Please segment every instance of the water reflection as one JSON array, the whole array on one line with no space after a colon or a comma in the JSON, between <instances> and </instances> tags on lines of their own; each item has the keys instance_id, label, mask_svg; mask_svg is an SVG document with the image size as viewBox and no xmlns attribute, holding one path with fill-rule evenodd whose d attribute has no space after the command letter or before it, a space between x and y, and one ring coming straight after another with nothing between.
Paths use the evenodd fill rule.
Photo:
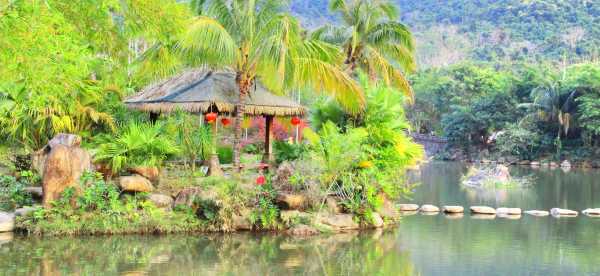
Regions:
<instances>
[{"instance_id":1,"label":"water reflection","mask_svg":"<svg viewBox=\"0 0 600 276\"><path fill-rule=\"evenodd\" d=\"M226 235L178 236L128 236L73 238L26 238L20 237L0 247L0 275L148 275L287 275L291 274L302 275L414 275L415 271L410 261L410 257L406 251L398 250L395 246L396 232L370 231L359 233L351 233L328 236L297 238L279 235L233 234Z\"/></svg>"}]
</instances>

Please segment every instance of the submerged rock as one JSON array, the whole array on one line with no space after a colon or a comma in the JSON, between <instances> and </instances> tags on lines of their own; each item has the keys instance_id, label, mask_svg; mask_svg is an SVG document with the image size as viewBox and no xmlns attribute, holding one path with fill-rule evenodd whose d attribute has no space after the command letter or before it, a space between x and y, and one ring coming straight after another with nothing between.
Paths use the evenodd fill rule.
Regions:
<instances>
[{"instance_id":1,"label":"submerged rock","mask_svg":"<svg viewBox=\"0 0 600 276\"><path fill-rule=\"evenodd\" d=\"M464 217L464 213L445 213L445 218L450 219L460 219Z\"/></svg>"},{"instance_id":2,"label":"submerged rock","mask_svg":"<svg viewBox=\"0 0 600 276\"><path fill-rule=\"evenodd\" d=\"M600 208L588 208L590 209L583 210L582 213L588 216L600 216Z\"/></svg>"},{"instance_id":3,"label":"submerged rock","mask_svg":"<svg viewBox=\"0 0 600 276\"><path fill-rule=\"evenodd\" d=\"M550 212L541 210L528 210L530 211L526 211L523 213L528 214L534 216L546 216L550 215Z\"/></svg>"},{"instance_id":4,"label":"submerged rock","mask_svg":"<svg viewBox=\"0 0 600 276\"><path fill-rule=\"evenodd\" d=\"M522 214L522 210L519 208L508 208L502 207L496 209L496 212L499 216L500 214L505 215L520 215Z\"/></svg>"},{"instance_id":5,"label":"submerged rock","mask_svg":"<svg viewBox=\"0 0 600 276\"><path fill-rule=\"evenodd\" d=\"M504 213L500 214L497 214L497 217L506 219L517 220L521 218L521 214L511 214Z\"/></svg>"},{"instance_id":6,"label":"submerged rock","mask_svg":"<svg viewBox=\"0 0 600 276\"><path fill-rule=\"evenodd\" d=\"M553 216L558 217L564 216L573 217L578 215L578 212L573 210L557 208L554 208L550 210L550 212Z\"/></svg>"},{"instance_id":7,"label":"submerged rock","mask_svg":"<svg viewBox=\"0 0 600 276\"><path fill-rule=\"evenodd\" d=\"M444 212L447 213L463 213L464 211L464 207L462 206L444 206L443 209Z\"/></svg>"},{"instance_id":8,"label":"submerged rock","mask_svg":"<svg viewBox=\"0 0 600 276\"><path fill-rule=\"evenodd\" d=\"M408 211L417 211L419 209L419 205L415 204L400 204L398 205L399 211L405 212Z\"/></svg>"},{"instance_id":9,"label":"submerged rock","mask_svg":"<svg viewBox=\"0 0 600 276\"><path fill-rule=\"evenodd\" d=\"M483 220L492 220L496 218L496 215L494 214L486 214L476 213L472 215L471 216L472 219Z\"/></svg>"},{"instance_id":10,"label":"submerged rock","mask_svg":"<svg viewBox=\"0 0 600 276\"><path fill-rule=\"evenodd\" d=\"M134 175L130 176L126 176L120 177L119 181L119 185L124 192L153 192L154 188L151 182L146 178L142 176L138 175Z\"/></svg>"},{"instance_id":11,"label":"submerged rock","mask_svg":"<svg viewBox=\"0 0 600 276\"><path fill-rule=\"evenodd\" d=\"M0 233L5 232L10 232L14 231L15 227L15 216L14 214L0 211Z\"/></svg>"},{"instance_id":12,"label":"submerged rock","mask_svg":"<svg viewBox=\"0 0 600 276\"><path fill-rule=\"evenodd\" d=\"M399 213L400 217L403 217L410 216L418 214L418 211L400 211Z\"/></svg>"},{"instance_id":13,"label":"submerged rock","mask_svg":"<svg viewBox=\"0 0 600 276\"><path fill-rule=\"evenodd\" d=\"M477 214L491 214L495 215L496 214L496 210L494 208L486 206L471 206L470 209L471 212Z\"/></svg>"},{"instance_id":14,"label":"submerged rock","mask_svg":"<svg viewBox=\"0 0 600 276\"><path fill-rule=\"evenodd\" d=\"M420 212L429 213L438 212L440 211L439 207L433 205L425 204L427 205L422 205L419 209Z\"/></svg>"}]
</instances>

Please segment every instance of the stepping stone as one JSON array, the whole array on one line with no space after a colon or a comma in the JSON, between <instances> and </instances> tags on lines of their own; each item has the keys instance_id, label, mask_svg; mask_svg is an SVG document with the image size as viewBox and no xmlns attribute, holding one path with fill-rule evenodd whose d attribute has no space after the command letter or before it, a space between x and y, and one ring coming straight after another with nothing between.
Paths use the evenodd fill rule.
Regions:
<instances>
[{"instance_id":1,"label":"stepping stone","mask_svg":"<svg viewBox=\"0 0 600 276\"><path fill-rule=\"evenodd\" d=\"M525 211L524 213L529 215L541 217L550 215L550 212L541 210L528 210L530 211Z\"/></svg>"},{"instance_id":2,"label":"stepping stone","mask_svg":"<svg viewBox=\"0 0 600 276\"><path fill-rule=\"evenodd\" d=\"M435 216L440 214L439 210L438 212L420 212L421 215L428 216Z\"/></svg>"},{"instance_id":3,"label":"stepping stone","mask_svg":"<svg viewBox=\"0 0 600 276\"><path fill-rule=\"evenodd\" d=\"M588 208L590 209L583 210L582 213L588 216L595 217L600 217L600 208Z\"/></svg>"},{"instance_id":4,"label":"stepping stone","mask_svg":"<svg viewBox=\"0 0 600 276\"><path fill-rule=\"evenodd\" d=\"M447 213L463 213L464 211L464 207L460 206L444 206L443 209L444 212Z\"/></svg>"},{"instance_id":5,"label":"stepping stone","mask_svg":"<svg viewBox=\"0 0 600 276\"><path fill-rule=\"evenodd\" d=\"M419 209L419 205L415 204L399 204L398 207L399 211L417 211Z\"/></svg>"},{"instance_id":6,"label":"stepping stone","mask_svg":"<svg viewBox=\"0 0 600 276\"><path fill-rule=\"evenodd\" d=\"M497 214L512 215L521 215L522 211L520 208L508 208L500 207L502 208L497 208L496 211Z\"/></svg>"},{"instance_id":7,"label":"stepping stone","mask_svg":"<svg viewBox=\"0 0 600 276\"><path fill-rule=\"evenodd\" d=\"M496 210L493 208L486 206L471 206L470 209L471 212L477 214L491 214L495 215L496 214Z\"/></svg>"},{"instance_id":8,"label":"stepping stone","mask_svg":"<svg viewBox=\"0 0 600 276\"><path fill-rule=\"evenodd\" d=\"M573 210L557 208L554 208L550 210L550 213L555 217L563 217L561 216L570 217L574 217L578 215L578 212Z\"/></svg>"},{"instance_id":9,"label":"stepping stone","mask_svg":"<svg viewBox=\"0 0 600 276\"><path fill-rule=\"evenodd\" d=\"M496 218L496 215L494 214L484 214L476 213L472 215L471 216L472 219L485 220L492 220Z\"/></svg>"},{"instance_id":10,"label":"stepping stone","mask_svg":"<svg viewBox=\"0 0 600 276\"><path fill-rule=\"evenodd\" d=\"M400 216L410 216L418 214L418 211L401 211L399 212Z\"/></svg>"},{"instance_id":11,"label":"stepping stone","mask_svg":"<svg viewBox=\"0 0 600 276\"><path fill-rule=\"evenodd\" d=\"M439 212L440 210L437 206L426 204L427 205L422 205L419 209L420 212L429 213Z\"/></svg>"}]
</instances>

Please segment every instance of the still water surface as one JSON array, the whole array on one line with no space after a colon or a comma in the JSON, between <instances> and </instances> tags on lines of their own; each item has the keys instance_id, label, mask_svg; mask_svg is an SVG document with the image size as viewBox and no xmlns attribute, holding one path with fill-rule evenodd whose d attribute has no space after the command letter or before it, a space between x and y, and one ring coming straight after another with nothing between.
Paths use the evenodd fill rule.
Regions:
<instances>
[{"instance_id":1,"label":"still water surface","mask_svg":"<svg viewBox=\"0 0 600 276\"><path fill-rule=\"evenodd\" d=\"M600 220L581 216L574 218L561 218L524 216L517 220L500 219L480 220L467 215L462 218L447 218L443 215L431 216L414 215L404 218L397 227L387 230L305 238L297 238L281 235L244 233L221 235L127 236L71 238L38 238L16 237L0 246L0 275L271 275L600 275ZM519 207L525 209L547 209L558 207L580 210L591 207L600 207L600 171L589 171L534 170L526 168L511 168L512 175L530 175L536 183L527 189L501 189L480 191L463 188L459 183L460 177L466 170L465 166L457 163L432 163L423 169L418 178L422 184L415 189L412 202L442 205L487 205L495 207ZM0 243L7 238L0 236Z\"/></svg>"}]
</instances>

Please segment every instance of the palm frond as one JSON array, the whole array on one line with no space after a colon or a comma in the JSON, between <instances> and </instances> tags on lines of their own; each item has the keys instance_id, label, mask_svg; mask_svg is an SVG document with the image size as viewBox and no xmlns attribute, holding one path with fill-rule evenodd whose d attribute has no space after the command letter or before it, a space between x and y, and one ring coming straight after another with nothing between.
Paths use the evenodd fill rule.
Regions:
<instances>
[{"instance_id":1,"label":"palm frond","mask_svg":"<svg viewBox=\"0 0 600 276\"><path fill-rule=\"evenodd\" d=\"M178 43L178 47L189 62L195 65L201 64L217 68L226 67L234 63L236 59L237 47L236 43L226 29L219 22L212 18L201 16L196 19L182 36Z\"/></svg>"}]
</instances>

